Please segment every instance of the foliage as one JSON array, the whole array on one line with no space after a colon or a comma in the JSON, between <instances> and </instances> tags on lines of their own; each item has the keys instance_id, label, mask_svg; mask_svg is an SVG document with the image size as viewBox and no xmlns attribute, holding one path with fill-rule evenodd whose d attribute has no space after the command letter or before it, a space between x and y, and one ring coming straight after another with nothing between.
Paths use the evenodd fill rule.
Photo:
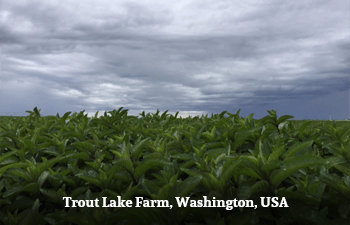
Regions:
<instances>
[{"instance_id":1,"label":"foliage","mask_svg":"<svg viewBox=\"0 0 350 225\"><path fill-rule=\"evenodd\" d=\"M154 114L140 113L140 118L127 115L128 111L122 108L108 112L101 117L88 118L83 112L77 113L43 117L38 109L34 108L27 117L2 118L0 126L0 220L2 224L132 224L247 224L348 224L350 216L350 153L349 122L340 125L334 122L329 125L307 121L289 121L293 116L286 115L278 118L275 110L268 111L269 115L259 120L253 119L253 114L245 118L240 117L240 109L235 115L225 111L217 115L188 118L179 118L166 112L160 114L159 110ZM204 196L221 200L253 200L260 203L260 197L286 197L289 207L262 207L259 203L257 209L236 207L231 210L219 207L213 208L178 207L174 197L191 197L191 199L200 199ZM62 197L70 197L77 200L91 200L98 199L101 203L104 197L108 200L118 199L135 201L135 197L142 197L146 200L168 200L175 207L171 209L159 207L144 208L110 207L66 207Z\"/></svg>"}]
</instances>

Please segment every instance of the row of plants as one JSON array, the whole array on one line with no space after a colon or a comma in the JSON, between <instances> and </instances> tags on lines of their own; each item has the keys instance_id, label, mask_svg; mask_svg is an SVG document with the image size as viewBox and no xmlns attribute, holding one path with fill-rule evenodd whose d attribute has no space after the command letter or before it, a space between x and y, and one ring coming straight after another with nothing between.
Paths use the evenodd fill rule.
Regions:
<instances>
[{"instance_id":1,"label":"row of plants","mask_svg":"<svg viewBox=\"0 0 350 225\"><path fill-rule=\"evenodd\" d=\"M0 126L0 221L5 224L194 224L348 224L350 216L350 150L349 125L339 126L334 122L330 125L316 125L310 120L297 125L290 120L293 116L285 115L278 118L275 110L268 111L269 115L259 120L253 119L253 114L245 118L240 117L240 109L235 115L225 111L219 114L184 118L178 118L178 112L174 115L157 112L153 114L142 112L139 117L128 115L128 111L122 108L104 113L105 116L89 118L84 112L42 117L39 110L34 108L27 117L22 117L2 119ZM130 200L135 203L135 197L142 197L146 200L168 200L174 206L172 209L161 207L65 207L64 196L77 200L90 200L99 199L101 203L104 196L109 201L115 199ZM220 207L202 208L177 206L175 197L191 197L191 199L203 199L203 196L223 200L252 200L258 204L258 208L236 207L230 210ZM277 197L286 199L289 207L263 207L259 204L261 197Z\"/></svg>"}]
</instances>

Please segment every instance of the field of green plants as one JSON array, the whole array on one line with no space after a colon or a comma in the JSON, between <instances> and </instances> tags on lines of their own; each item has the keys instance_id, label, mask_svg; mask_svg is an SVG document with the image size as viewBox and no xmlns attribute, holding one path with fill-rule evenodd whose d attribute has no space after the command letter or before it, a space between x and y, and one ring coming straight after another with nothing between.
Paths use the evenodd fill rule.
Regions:
<instances>
[{"instance_id":1,"label":"field of green plants","mask_svg":"<svg viewBox=\"0 0 350 225\"><path fill-rule=\"evenodd\" d=\"M211 116L179 118L166 112L153 114L142 112L139 117L128 115L128 110L119 109L107 112L102 116L89 118L84 112L42 117L39 109L35 108L25 117L0 117L0 224L10 225L21 224L80 224L84 225L141 224L185 224L189 225L204 224L316 224L350 224L350 121L292 121L293 116L286 115L279 117L273 109L263 119L254 119L252 114L247 118L240 117L240 109L235 115L225 111ZM225 204L233 200L255 203L257 208L238 205L231 207L181 207L176 200L181 197L199 202L205 197L213 202ZM262 199L272 199L272 204L266 208ZM161 207L162 200L167 200L172 207ZM127 202L134 206L139 202L143 207L127 207ZM108 207L102 207L102 202L112 202ZM68 201L66 197L71 197L70 207L66 207ZM85 207L89 202L96 207Z\"/></svg>"}]
</instances>

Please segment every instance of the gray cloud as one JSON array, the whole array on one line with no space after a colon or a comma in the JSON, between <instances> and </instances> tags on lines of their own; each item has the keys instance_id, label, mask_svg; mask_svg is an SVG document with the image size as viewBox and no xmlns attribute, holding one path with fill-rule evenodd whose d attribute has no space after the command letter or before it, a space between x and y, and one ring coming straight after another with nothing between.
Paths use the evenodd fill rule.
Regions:
<instances>
[{"instance_id":1,"label":"gray cloud","mask_svg":"<svg viewBox=\"0 0 350 225\"><path fill-rule=\"evenodd\" d=\"M75 1L46 1L16 2L5 0L1 10L1 70L0 115L21 114L38 106L44 113L51 114L85 110L90 113L122 107L130 109L130 113L136 115L144 110L150 112L169 110L173 113L179 111L185 114L219 113L225 110L235 113L240 107L248 115L254 111L259 118L266 115L271 106L289 115L288 110L295 112L299 119L316 117L327 119L327 104L340 110L333 111L333 118L345 119L349 117L348 83L350 54L348 42L350 34L348 29L349 13L349 3L345 1L306 1L300 2L262 1L181 1L174 3L151 1L142 4L137 1L100 2L90 1L82 3ZM312 102L315 106L311 111L309 106Z\"/></svg>"}]
</instances>

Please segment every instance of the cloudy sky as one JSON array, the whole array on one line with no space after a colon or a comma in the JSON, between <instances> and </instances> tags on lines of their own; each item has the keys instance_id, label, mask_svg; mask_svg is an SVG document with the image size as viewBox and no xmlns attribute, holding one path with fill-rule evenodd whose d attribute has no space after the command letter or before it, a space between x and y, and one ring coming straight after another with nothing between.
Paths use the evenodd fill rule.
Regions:
<instances>
[{"instance_id":1,"label":"cloudy sky","mask_svg":"<svg viewBox=\"0 0 350 225\"><path fill-rule=\"evenodd\" d=\"M240 108L242 117L255 112L254 119L268 115L266 110L277 109L277 116L292 115L297 119L343 119L349 119L350 31L350 5L348 0L305 0L299 1L261 0L185 0L171 1L149 0L118 1L106 0L93 1L57 0L2 0L0 7L0 42L1 48L0 115L29 115L25 111L38 107L43 115L61 115L67 111L78 112L83 110L92 115L98 111L102 112L120 108L129 109L129 115L137 115L143 111L153 113L157 111L175 113L179 111L181 116L219 113L225 110L235 114Z\"/></svg>"}]
</instances>

